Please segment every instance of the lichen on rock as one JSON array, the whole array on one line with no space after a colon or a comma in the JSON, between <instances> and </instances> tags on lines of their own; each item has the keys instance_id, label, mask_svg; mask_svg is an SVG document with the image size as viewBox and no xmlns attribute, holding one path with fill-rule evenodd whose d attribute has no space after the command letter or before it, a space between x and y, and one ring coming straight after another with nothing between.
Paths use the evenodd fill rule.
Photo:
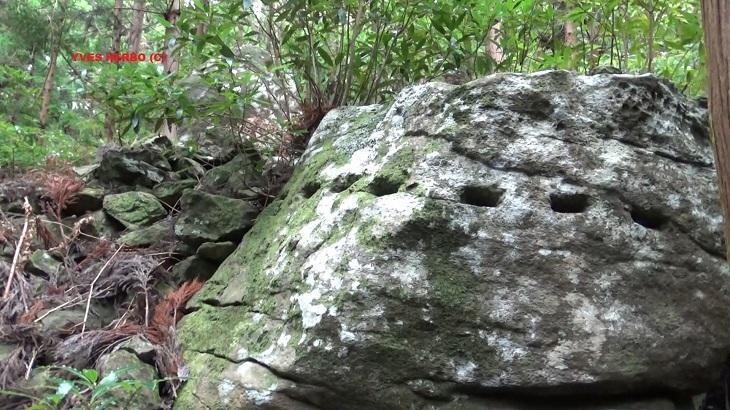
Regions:
<instances>
[{"instance_id":1,"label":"lichen on rock","mask_svg":"<svg viewBox=\"0 0 730 410\"><path fill-rule=\"evenodd\" d=\"M278 199L261 212L254 226L187 307L195 310L182 320L180 332L192 376L180 392L177 408L395 408L535 408L534 396L556 408L588 394L631 409L648 402L672 405L703 388L718 372L730 349L730 331L720 319L730 315L728 268L722 256L722 221L704 114L666 83L651 76L614 75L580 76L560 70L524 75L498 74L460 86L432 82L404 89L391 106L344 107L329 112L316 131L296 171Z\"/></svg>"}]
</instances>

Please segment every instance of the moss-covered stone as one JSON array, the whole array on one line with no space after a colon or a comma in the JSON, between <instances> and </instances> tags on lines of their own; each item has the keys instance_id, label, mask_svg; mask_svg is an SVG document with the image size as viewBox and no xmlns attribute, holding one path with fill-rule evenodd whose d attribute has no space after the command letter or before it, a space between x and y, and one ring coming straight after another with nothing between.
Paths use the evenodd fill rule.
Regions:
<instances>
[{"instance_id":1,"label":"moss-covered stone","mask_svg":"<svg viewBox=\"0 0 730 410\"><path fill-rule=\"evenodd\" d=\"M194 246L198 246L204 242L233 241L240 241L241 237L250 229L258 213L257 209L247 201L215 195L196 190L188 190L183 195L180 201L181 213L175 224L175 234L184 241Z\"/></svg>"},{"instance_id":2,"label":"moss-covered stone","mask_svg":"<svg viewBox=\"0 0 730 410\"><path fill-rule=\"evenodd\" d=\"M57 277L63 266L62 262L51 255L48 251L42 250L36 250L31 254L25 267L28 272L48 278L49 277Z\"/></svg>"},{"instance_id":3,"label":"moss-covered stone","mask_svg":"<svg viewBox=\"0 0 730 410\"><path fill-rule=\"evenodd\" d=\"M711 159L712 152L696 142L688 122L672 122L674 142L656 146L644 133L670 121L656 110L654 93L677 103L679 97L652 80L627 80L628 94L605 77L578 77L560 71L524 76L501 74L456 87L444 84L425 84L405 89L390 107L348 107L331 111L314 134L300 164L279 198L260 214L254 226L192 301L179 329L193 376L183 389L178 406L272 408L283 397L297 397L321 408L426 408L459 402L484 404L483 394L515 397L515 408L535 408L519 394L529 392L571 398L564 403L582 403L578 394L623 395L627 388L639 391L649 384L677 392L698 388L707 368L717 371L730 340L730 331L714 319L728 315L728 266L713 259L696 243L715 243L722 231L700 224L681 232L651 228L629 216L622 201L662 207L673 223L686 227L689 221L719 220L719 209L686 208L685 201L709 204L712 170L664 159L661 173L645 160L647 151L611 139L620 137L659 149L669 148L681 158ZM554 209L555 191L563 198L591 197L588 206L569 212ZM607 104L607 89L645 110L639 116ZM701 323L703 337L675 323L682 317L692 317ZM639 129L595 126L627 116ZM262 384L241 381L249 366L255 367ZM669 291L675 299L693 302L666 304Z\"/></svg>"},{"instance_id":4,"label":"moss-covered stone","mask_svg":"<svg viewBox=\"0 0 730 410\"><path fill-rule=\"evenodd\" d=\"M197 256L218 263L222 262L235 250L237 245L233 242L228 241L224 242L207 242L200 245L196 252Z\"/></svg>"},{"instance_id":5,"label":"moss-covered stone","mask_svg":"<svg viewBox=\"0 0 730 410\"><path fill-rule=\"evenodd\" d=\"M146 227L131 231L123 235L119 239L119 243L132 247L141 247L154 245L173 238L174 234L173 235L172 221L167 220L163 220Z\"/></svg>"},{"instance_id":6,"label":"moss-covered stone","mask_svg":"<svg viewBox=\"0 0 730 410\"><path fill-rule=\"evenodd\" d=\"M144 192L126 192L126 193L107 195L104 199L103 207L105 212L119 222L129 229L137 229L141 227L150 225L155 222L163 218L167 213L158 200L151 194Z\"/></svg>"},{"instance_id":7,"label":"moss-covered stone","mask_svg":"<svg viewBox=\"0 0 730 410\"><path fill-rule=\"evenodd\" d=\"M247 154L241 153L227 163L214 168L208 171L201 180L201 189L207 192L234 198L249 200L257 199L266 185L266 182L262 176L255 161L252 161Z\"/></svg>"},{"instance_id":8,"label":"moss-covered stone","mask_svg":"<svg viewBox=\"0 0 730 410\"><path fill-rule=\"evenodd\" d=\"M182 179L184 180L170 181L165 181L154 186L152 193L163 203L171 207L175 205L182 195L185 190L193 188L197 185L197 181L193 179Z\"/></svg>"},{"instance_id":9,"label":"moss-covered stone","mask_svg":"<svg viewBox=\"0 0 730 410\"><path fill-rule=\"evenodd\" d=\"M116 373L118 380L133 380L137 385L132 389L113 389L109 395L113 401L107 408L114 409L126 409L143 410L161 407L162 402L158 390L158 380L160 379L154 366L143 362L133 353L126 350L119 350L103 355L99 358L97 367L100 373L100 380L112 372Z\"/></svg>"}]
</instances>

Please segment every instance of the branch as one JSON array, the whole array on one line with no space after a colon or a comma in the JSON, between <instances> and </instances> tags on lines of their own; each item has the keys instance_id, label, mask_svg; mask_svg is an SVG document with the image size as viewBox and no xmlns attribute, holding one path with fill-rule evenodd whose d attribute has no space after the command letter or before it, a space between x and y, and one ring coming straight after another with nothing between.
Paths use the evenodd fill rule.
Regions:
<instances>
[{"instance_id":1,"label":"branch","mask_svg":"<svg viewBox=\"0 0 730 410\"><path fill-rule=\"evenodd\" d=\"M18 265L18 264L26 236L28 231L28 227L30 218L30 211L31 207L28 201L27 197L24 197L24 202L23 206L26 211L26 216L24 222L23 228L16 247L11 267L9 274L7 283L3 295L3 300L7 300Z\"/></svg>"},{"instance_id":2,"label":"branch","mask_svg":"<svg viewBox=\"0 0 730 410\"><path fill-rule=\"evenodd\" d=\"M105 263L99 271L90 286L89 293L87 300L83 322L81 333L82 334L84 333L87 321L90 308L90 303L92 298L94 286L97 281L100 277L102 273L108 267L111 262L124 246L125 245L121 245L115 252Z\"/></svg>"}]
</instances>

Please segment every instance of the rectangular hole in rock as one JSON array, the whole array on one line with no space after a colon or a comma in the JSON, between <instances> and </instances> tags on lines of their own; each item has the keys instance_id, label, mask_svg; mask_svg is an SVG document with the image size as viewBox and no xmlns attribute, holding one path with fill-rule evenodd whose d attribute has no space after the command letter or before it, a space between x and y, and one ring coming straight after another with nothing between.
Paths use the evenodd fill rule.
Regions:
<instances>
[{"instance_id":1,"label":"rectangular hole in rock","mask_svg":"<svg viewBox=\"0 0 730 410\"><path fill-rule=\"evenodd\" d=\"M582 213L589 207L589 196L584 194L570 193L552 193L550 196L550 205L552 210L559 213Z\"/></svg>"},{"instance_id":2,"label":"rectangular hole in rock","mask_svg":"<svg viewBox=\"0 0 730 410\"><path fill-rule=\"evenodd\" d=\"M497 207L501 201L505 191L495 186L467 186L462 191L460 195L460 202L470 205L485 207Z\"/></svg>"}]
</instances>

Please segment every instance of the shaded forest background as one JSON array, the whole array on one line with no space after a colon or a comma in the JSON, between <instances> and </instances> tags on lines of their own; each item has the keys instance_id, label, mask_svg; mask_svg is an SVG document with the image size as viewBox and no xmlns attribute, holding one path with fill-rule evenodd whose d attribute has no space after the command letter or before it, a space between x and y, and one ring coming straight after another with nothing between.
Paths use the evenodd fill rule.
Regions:
<instances>
[{"instance_id":1,"label":"shaded forest background","mask_svg":"<svg viewBox=\"0 0 730 410\"><path fill-rule=\"evenodd\" d=\"M489 1L450 0L429 2L406 0L297 0L284 2L241 0L164 2L140 0L0 0L0 167L38 165L51 156L77 163L90 160L96 148L104 143L129 144L150 138L164 128L171 137L200 120L230 132L276 141L295 136L333 106L377 103L390 98L406 85L435 79L460 82L497 72L525 72L561 68L587 73L599 66L613 66L626 73L654 73L672 81L680 90L693 97L704 95L706 71L699 0L686 1L666 0L554 1L523 0ZM139 63L87 63L73 60L73 53L130 52L167 52L171 58L165 64ZM263 121L276 123L276 127L262 126L260 112L251 108L278 104ZM286 135L273 135L275 130L286 130ZM196 149L191 145L183 154Z\"/></svg>"}]
</instances>

